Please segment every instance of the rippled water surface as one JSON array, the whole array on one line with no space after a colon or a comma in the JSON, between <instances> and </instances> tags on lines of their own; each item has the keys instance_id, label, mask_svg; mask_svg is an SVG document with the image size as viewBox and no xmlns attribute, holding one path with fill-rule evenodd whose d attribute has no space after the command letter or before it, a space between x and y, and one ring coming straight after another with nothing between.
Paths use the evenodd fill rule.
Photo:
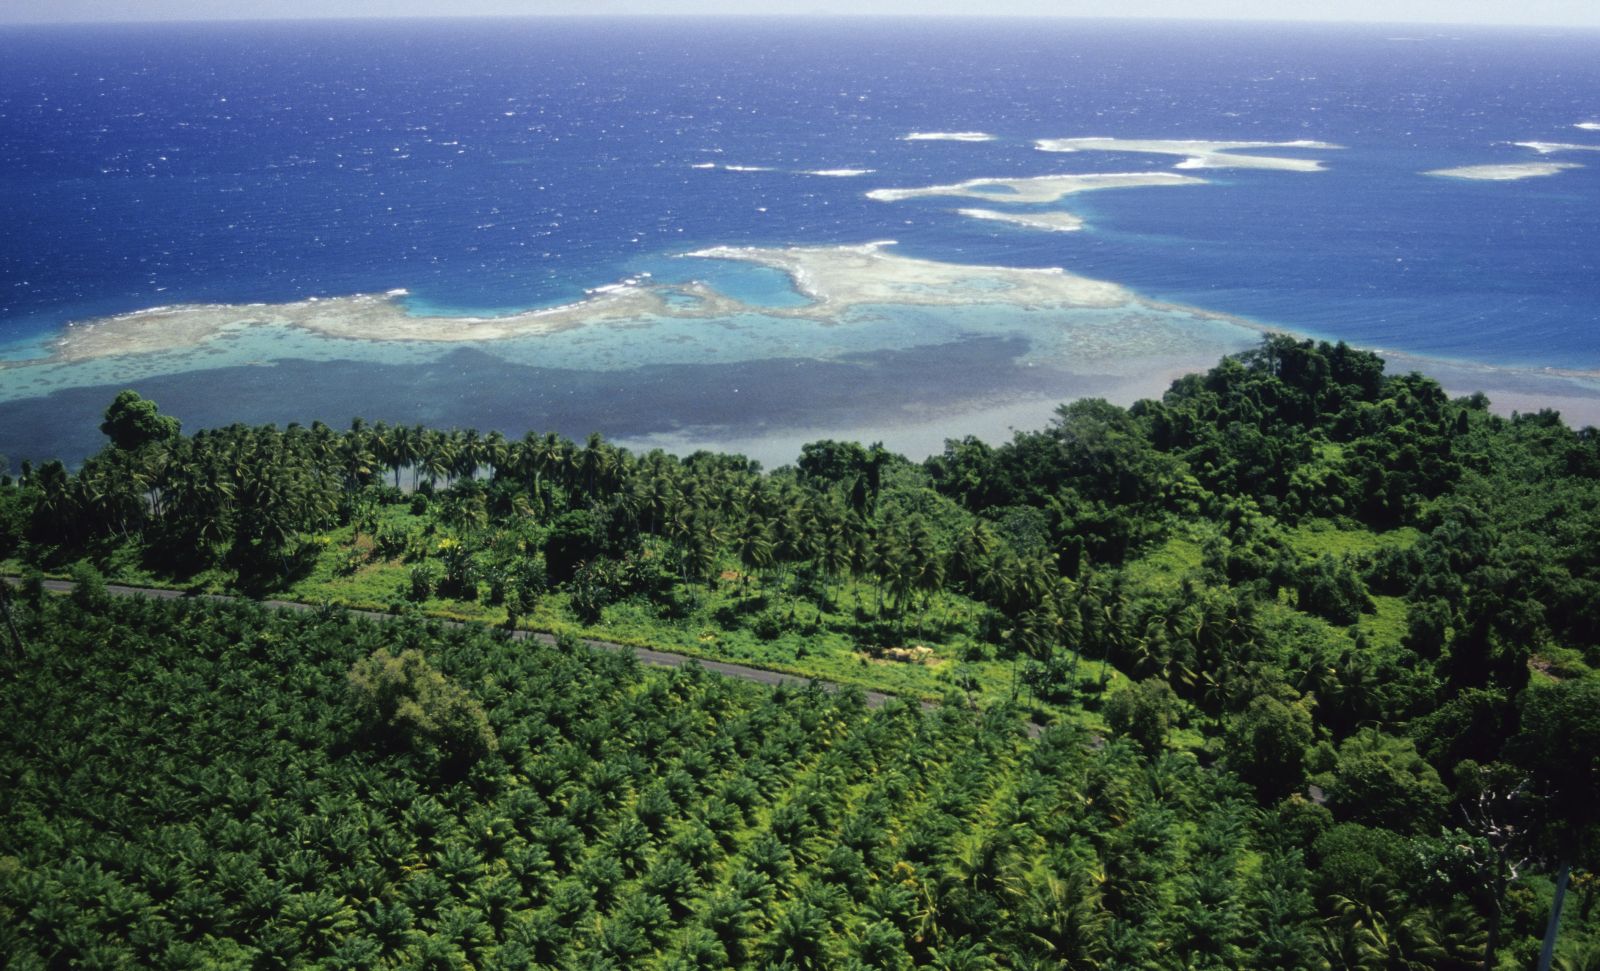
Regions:
<instances>
[{"instance_id":1,"label":"rippled water surface","mask_svg":"<svg viewBox=\"0 0 1600 971\"><path fill-rule=\"evenodd\" d=\"M260 420L376 418L601 430L626 437L690 432L737 437L936 420L1005 403L1099 390L1118 352L1171 365L1249 342L1250 330L1192 318L1152 350L1149 301L1183 304L1269 326L1474 365L1600 370L1600 151L1600 131L1575 126L1600 119L1600 32L1034 23L525 20L0 30L0 212L0 359L46 359L65 326L162 306L276 304L402 289L414 315L499 315L581 302L618 281L651 288L697 280L742 309L633 327L598 324L546 338L459 346L337 340L284 328L254 328L155 357L145 354L0 368L0 452L75 451L66 429L118 385L153 381L185 405L189 427L228 420L243 404L216 393L224 374L255 370ZM972 290L957 306L887 305L796 316L818 297L778 267L682 256L704 247L832 247L892 239L906 258L993 267L1056 267L1121 285L1145 300L1141 325L1105 310L1053 316ZM1151 184L1083 191L1047 203L927 194L886 202L868 192L1064 174L1153 176ZM394 393L395 368L456 368L469 359L512 371L458 388L460 401ZM786 385L790 407L728 408L740 375L786 368L816 380ZM1160 140L1269 143L1227 151L1299 161L1275 169L1145 150ZM977 346L987 369L970 380L913 390L934 359L958 363ZM1555 162L1575 166L1518 179L1451 178L1426 171ZM1016 216L1071 213L1085 221L1075 232L960 214L978 206ZM698 396L660 392L661 368L692 367ZM820 377L845 366L878 369L879 392ZM1092 151L1040 152L1039 139L1118 139ZM588 409L557 408L526 390L535 379ZM606 410L594 389L613 384L632 404ZM22 410L55 418L18 433ZM1156 185L1178 172L1204 183Z\"/></svg>"}]
</instances>

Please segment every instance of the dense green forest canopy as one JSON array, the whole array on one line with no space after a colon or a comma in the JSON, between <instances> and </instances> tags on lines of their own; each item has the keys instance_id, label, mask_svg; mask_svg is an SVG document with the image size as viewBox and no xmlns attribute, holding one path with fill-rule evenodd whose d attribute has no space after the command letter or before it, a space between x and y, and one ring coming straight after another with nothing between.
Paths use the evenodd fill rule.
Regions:
<instances>
[{"instance_id":1,"label":"dense green forest canopy","mask_svg":"<svg viewBox=\"0 0 1600 971\"><path fill-rule=\"evenodd\" d=\"M0 795L0 947L17 966L636 967L1529 967L1537 955L1556 875L1572 874L1559 960L1595 967L1591 904L1600 825L1600 437L1545 412L1506 419L1348 347L1272 338L1127 410L1093 399L1062 406L1049 426L997 446L965 438L919 465L876 447L825 440L771 473L736 455L633 455L606 442L391 426L223 428L187 435L152 403L126 391L106 411L107 448L74 471L50 461L0 485L0 561L28 579L10 609L16 640L4 661L4 791ZM577 647L570 633L673 648L944 702L867 710L858 691L767 691L691 671L660 675ZM297 620L241 605L113 603L103 578L386 608L403 619L378 627L329 610ZM504 638L488 625L560 631L563 649ZM74 599L42 595L37 570L80 579ZM477 632L428 625L427 613L484 621ZM1023 720L1052 726L1030 741Z\"/></svg>"}]
</instances>

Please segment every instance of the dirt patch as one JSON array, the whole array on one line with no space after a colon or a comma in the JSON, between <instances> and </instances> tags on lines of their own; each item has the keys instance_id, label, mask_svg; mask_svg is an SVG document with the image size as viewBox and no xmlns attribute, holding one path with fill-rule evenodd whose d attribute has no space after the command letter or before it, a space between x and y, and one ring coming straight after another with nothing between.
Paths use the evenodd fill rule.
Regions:
<instances>
[{"instance_id":1,"label":"dirt patch","mask_svg":"<svg viewBox=\"0 0 1600 971\"><path fill-rule=\"evenodd\" d=\"M858 656L870 663L885 664L916 664L926 666L933 666L938 662L933 649L924 645L914 645L912 646L890 647L870 653L858 652Z\"/></svg>"}]
</instances>

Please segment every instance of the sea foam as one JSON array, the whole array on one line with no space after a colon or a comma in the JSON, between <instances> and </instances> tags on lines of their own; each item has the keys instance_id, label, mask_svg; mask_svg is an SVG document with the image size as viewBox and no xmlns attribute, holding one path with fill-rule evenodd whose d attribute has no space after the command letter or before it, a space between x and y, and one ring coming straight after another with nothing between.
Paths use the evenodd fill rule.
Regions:
<instances>
[{"instance_id":1,"label":"sea foam","mask_svg":"<svg viewBox=\"0 0 1600 971\"><path fill-rule=\"evenodd\" d=\"M994 140L995 136L986 132L972 131L948 132L939 131L925 132L918 131L909 133L901 137L901 141L946 141L969 142L984 142Z\"/></svg>"},{"instance_id":2,"label":"sea foam","mask_svg":"<svg viewBox=\"0 0 1600 971\"><path fill-rule=\"evenodd\" d=\"M1081 230L1084 223L1081 217L1065 212L1047 212L1026 214L1001 212L994 210L975 208L964 208L957 210L958 214L975 219L1007 223L1030 229L1057 232Z\"/></svg>"},{"instance_id":3,"label":"sea foam","mask_svg":"<svg viewBox=\"0 0 1600 971\"><path fill-rule=\"evenodd\" d=\"M992 203L1040 204L1054 202L1076 193L1101 189L1204 184L1205 180L1169 172L1066 174L1021 178L982 178L955 184L910 188L875 189L866 193L867 198L888 202L921 197L955 196L979 199Z\"/></svg>"}]
</instances>

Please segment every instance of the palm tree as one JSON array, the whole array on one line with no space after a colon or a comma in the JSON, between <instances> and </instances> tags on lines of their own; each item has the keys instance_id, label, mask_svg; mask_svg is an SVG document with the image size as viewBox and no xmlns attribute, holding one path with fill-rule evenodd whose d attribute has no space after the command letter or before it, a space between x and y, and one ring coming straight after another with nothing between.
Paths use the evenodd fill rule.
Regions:
<instances>
[{"instance_id":1,"label":"palm tree","mask_svg":"<svg viewBox=\"0 0 1600 971\"><path fill-rule=\"evenodd\" d=\"M392 470L395 477L395 487L399 489L399 464L395 457L394 451L395 429L382 420L374 424L371 428L368 440L370 450L375 460L384 467Z\"/></svg>"},{"instance_id":2,"label":"palm tree","mask_svg":"<svg viewBox=\"0 0 1600 971\"><path fill-rule=\"evenodd\" d=\"M370 448L366 437L353 434L345 439L340 448L340 463L343 469L343 485L346 490L359 489L371 479L374 469L379 463Z\"/></svg>"},{"instance_id":3,"label":"palm tree","mask_svg":"<svg viewBox=\"0 0 1600 971\"><path fill-rule=\"evenodd\" d=\"M750 574L758 572L771 564L773 555L773 545L769 537L769 530L767 524L753 514L747 517L736 539L738 555L747 572L742 583L747 593Z\"/></svg>"},{"instance_id":4,"label":"palm tree","mask_svg":"<svg viewBox=\"0 0 1600 971\"><path fill-rule=\"evenodd\" d=\"M996 543L993 533L986 522L975 518L952 553L949 571L952 578L965 585L968 591L976 593L978 589L977 580L983 570L984 564L993 557Z\"/></svg>"},{"instance_id":5,"label":"palm tree","mask_svg":"<svg viewBox=\"0 0 1600 971\"><path fill-rule=\"evenodd\" d=\"M586 492L591 501L596 500L618 464L616 452L597 431L588 436L585 447L578 457L579 463L584 480Z\"/></svg>"},{"instance_id":6,"label":"palm tree","mask_svg":"<svg viewBox=\"0 0 1600 971\"><path fill-rule=\"evenodd\" d=\"M483 450L483 443L475 429L453 432L450 437L453 454L451 461L451 472L456 478L468 480L474 479L482 462Z\"/></svg>"},{"instance_id":7,"label":"palm tree","mask_svg":"<svg viewBox=\"0 0 1600 971\"><path fill-rule=\"evenodd\" d=\"M772 964L790 966L800 971L827 966L824 942L830 929L827 914L807 900L802 898L793 900L780 909L774 920L769 952Z\"/></svg>"},{"instance_id":8,"label":"palm tree","mask_svg":"<svg viewBox=\"0 0 1600 971\"><path fill-rule=\"evenodd\" d=\"M419 425L409 428L396 426L393 430L392 454L395 465L395 474L396 488L400 488L400 468L407 465L413 468L412 489L416 487L417 476L416 463L425 442L425 429Z\"/></svg>"},{"instance_id":9,"label":"palm tree","mask_svg":"<svg viewBox=\"0 0 1600 971\"><path fill-rule=\"evenodd\" d=\"M694 518L687 551L690 571L709 585L713 584L716 574L717 556L722 544L722 539L718 526L711 517L702 510Z\"/></svg>"},{"instance_id":10,"label":"palm tree","mask_svg":"<svg viewBox=\"0 0 1600 971\"><path fill-rule=\"evenodd\" d=\"M539 492L541 476L549 476L561 481L571 466L571 446L568 441L552 432L532 441L529 455L532 478L531 487L535 494ZM531 432L529 438L525 440L525 445L532 437Z\"/></svg>"},{"instance_id":11,"label":"palm tree","mask_svg":"<svg viewBox=\"0 0 1600 971\"><path fill-rule=\"evenodd\" d=\"M1022 898L1016 910L1019 951L1040 953L1053 967L1092 968L1100 966L1105 954L1105 930L1111 918L1102 905L1098 886L1086 873L1075 871L1064 876L1041 869L1029 873L1022 883Z\"/></svg>"},{"instance_id":12,"label":"palm tree","mask_svg":"<svg viewBox=\"0 0 1600 971\"><path fill-rule=\"evenodd\" d=\"M680 494L670 475L661 466L643 473L638 479L634 491L635 500L639 509L648 515L647 532L655 534L658 518L664 517L670 508L680 500Z\"/></svg>"},{"instance_id":13,"label":"palm tree","mask_svg":"<svg viewBox=\"0 0 1600 971\"><path fill-rule=\"evenodd\" d=\"M851 559L849 538L843 530L831 529L822 533L822 542L819 554L819 562L827 581L835 581L850 568Z\"/></svg>"},{"instance_id":14,"label":"palm tree","mask_svg":"<svg viewBox=\"0 0 1600 971\"><path fill-rule=\"evenodd\" d=\"M490 479L498 477L502 469L506 466L510 451L510 446L502 433L497 430L492 430L483 438L481 453L482 461L490 467Z\"/></svg>"},{"instance_id":15,"label":"palm tree","mask_svg":"<svg viewBox=\"0 0 1600 971\"><path fill-rule=\"evenodd\" d=\"M418 466L427 479L430 489L434 487L439 477L448 477L453 465L451 442L443 432L425 431L419 446L419 459Z\"/></svg>"}]
</instances>

